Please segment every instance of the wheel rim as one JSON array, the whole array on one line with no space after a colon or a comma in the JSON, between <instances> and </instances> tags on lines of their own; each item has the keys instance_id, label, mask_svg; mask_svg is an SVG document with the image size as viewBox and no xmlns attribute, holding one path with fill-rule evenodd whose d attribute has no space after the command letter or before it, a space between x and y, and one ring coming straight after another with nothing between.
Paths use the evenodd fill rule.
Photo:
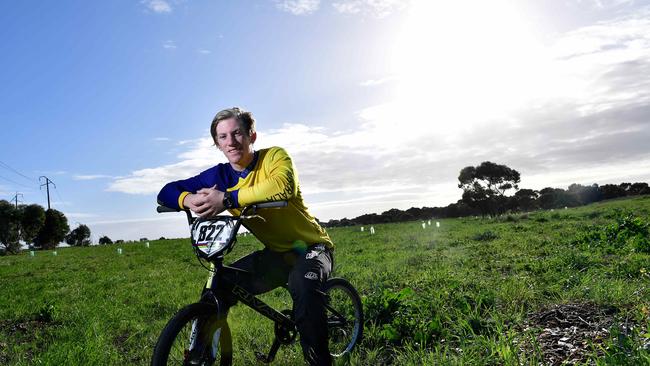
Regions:
<instances>
[{"instance_id":1,"label":"wheel rim","mask_svg":"<svg viewBox=\"0 0 650 366\"><path fill-rule=\"evenodd\" d=\"M339 357L349 353L358 340L361 316L360 311L352 297L353 296L347 288L340 286L333 286L328 291L328 304L326 305L329 336L329 345L330 353L335 357Z\"/></svg>"},{"instance_id":2,"label":"wheel rim","mask_svg":"<svg viewBox=\"0 0 650 366\"><path fill-rule=\"evenodd\" d=\"M208 318L204 317L195 317L185 323L172 343L168 358L167 365L219 365L220 352L219 351L219 341L221 334L221 328L219 327L215 315ZM213 347L215 347L216 360L213 354Z\"/></svg>"}]
</instances>

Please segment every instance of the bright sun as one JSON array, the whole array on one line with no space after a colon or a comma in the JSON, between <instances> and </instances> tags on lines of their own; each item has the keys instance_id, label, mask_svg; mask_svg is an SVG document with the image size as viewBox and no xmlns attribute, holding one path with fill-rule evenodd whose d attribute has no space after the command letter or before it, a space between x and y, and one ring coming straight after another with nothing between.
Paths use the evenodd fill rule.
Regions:
<instances>
[{"instance_id":1,"label":"bright sun","mask_svg":"<svg viewBox=\"0 0 650 366\"><path fill-rule=\"evenodd\" d=\"M424 108L428 117L424 123L431 128L432 124L444 132L457 132L487 120L499 117L537 94L540 81L544 80L545 60L542 49L528 31L524 16L518 13L508 0L480 1L415 1L412 5L394 50L393 69L399 80L398 100L394 107L402 111L416 109L421 117Z\"/></svg>"}]
</instances>

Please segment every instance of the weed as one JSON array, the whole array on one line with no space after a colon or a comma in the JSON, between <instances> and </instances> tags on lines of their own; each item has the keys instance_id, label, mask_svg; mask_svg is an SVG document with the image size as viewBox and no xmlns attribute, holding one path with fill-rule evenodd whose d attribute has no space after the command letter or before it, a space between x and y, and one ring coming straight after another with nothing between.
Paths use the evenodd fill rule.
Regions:
<instances>
[{"instance_id":1,"label":"weed","mask_svg":"<svg viewBox=\"0 0 650 366\"><path fill-rule=\"evenodd\" d=\"M55 317L56 309L55 305L51 302L50 303L49 301L44 304L43 305L35 315L35 319L38 321L47 323L53 321Z\"/></svg>"},{"instance_id":2,"label":"weed","mask_svg":"<svg viewBox=\"0 0 650 366\"><path fill-rule=\"evenodd\" d=\"M578 234L573 242L576 245L584 247L587 249L593 248L598 249L610 254L634 251L642 253L650 253L650 239L649 224L642 219L631 213L615 215L615 223L604 226L592 226Z\"/></svg>"},{"instance_id":3,"label":"weed","mask_svg":"<svg viewBox=\"0 0 650 366\"><path fill-rule=\"evenodd\" d=\"M600 217L603 213L600 211L591 211L584 214L583 213L583 217L587 218L588 219L594 219Z\"/></svg>"},{"instance_id":4,"label":"weed","mask_svg":"<svg viewBox=\"0 0 650 366\"><path fill-rule=\"evenodd\" d=\"M547 218L544 216L540 215L536 215L534 218L534 221L541 223L548 222L548 218Z\"/></svg>"},{"instance_id":5,"label":"weed","mask_svg":"<svg viewBox=\"0 0 650 366\"><path fill-rule=\"evenodd\" d=\"M472 238L473 240L478 241L490 241L494 240L498 238L497 234L489 230L479 233L475 234Z\"/></svg>"}]
</instances>

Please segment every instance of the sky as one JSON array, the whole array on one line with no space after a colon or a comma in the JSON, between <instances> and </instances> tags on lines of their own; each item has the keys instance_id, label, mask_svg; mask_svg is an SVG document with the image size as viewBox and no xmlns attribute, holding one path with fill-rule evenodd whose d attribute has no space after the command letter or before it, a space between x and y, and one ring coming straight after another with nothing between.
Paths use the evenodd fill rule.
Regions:
<instances>
[{"instance_id":1,"label":"sky","mask_svg":"<svg viewBox=\"0 0 650 366\"><path fill-rule=\"evenodd\" d=\"M253 112L257 122L258 136L255 149L282 145L294 158L304 198L311 212L322 221L399 208L445 206L461 198L457 177L463 167L489 161L504 164L521 172L521 188L567 187L570 183L593 184L650 181L650 1L618 0L419 1L415 0L296 0L216 1L212 0L0 1L0 199L47 205L45 176L57 186L50 186L51 206L66 215L72 229L82 223L90 226L94 241L107 234L112 240L188 236L183 214L156 214L156 194L166 182L189 177L225 160L210 141L209 124L217 111L237 105Z\"/></svg>"}]
</instances>

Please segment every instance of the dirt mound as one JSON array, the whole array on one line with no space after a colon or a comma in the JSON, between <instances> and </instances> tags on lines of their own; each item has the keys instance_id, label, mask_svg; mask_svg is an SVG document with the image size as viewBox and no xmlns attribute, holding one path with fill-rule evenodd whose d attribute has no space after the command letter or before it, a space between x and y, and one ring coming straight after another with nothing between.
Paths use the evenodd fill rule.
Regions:
<instances>
[{"instance_id":1,"label":"dirt mound","mask_svg":"<svg viewBox=\"0 0 650 366\"><path fill-rule=\"evenodd\" d=\"M525 331L536 329L542 330L536 335L536 342L545 363L551 365L574 364L587 362L590 356L599 355L600 345L610 336L609 331L613 326L619 326L624 333L629 330L628 325L620 322L617 318L618 310L613 307L604 307L589 303L578 304L569 304L555 305L535 313L530 314L525 323ZM531 344L524 348L534 347ZM532 351L531 348L523 351Z\"/></svg>"}]
</instances>

